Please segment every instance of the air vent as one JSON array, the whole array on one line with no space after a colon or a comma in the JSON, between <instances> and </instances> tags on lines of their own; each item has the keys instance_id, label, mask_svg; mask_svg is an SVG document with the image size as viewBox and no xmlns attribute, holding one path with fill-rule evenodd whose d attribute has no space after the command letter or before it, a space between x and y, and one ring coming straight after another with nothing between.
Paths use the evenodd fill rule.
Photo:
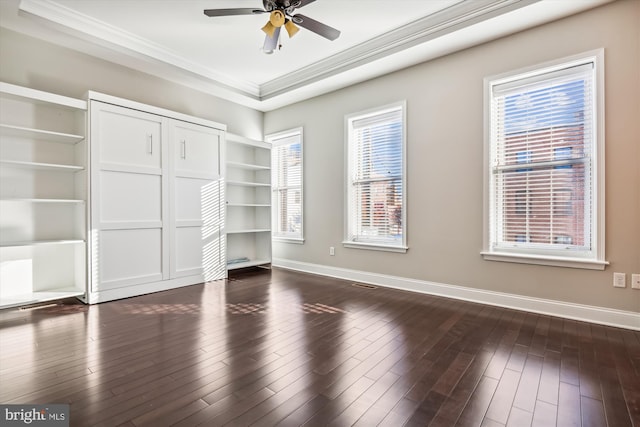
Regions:
<instances>
[{"instance_id":1,"label":"air vent","mask_svg":"<svg viewBox=\"0 0 640 427\"><path fill-rule=\"evenodd\" d=\"M372 285L359 283L353 283L352 286L367 289L377 289L377 287Z\"/></svg>"}]
</instances>

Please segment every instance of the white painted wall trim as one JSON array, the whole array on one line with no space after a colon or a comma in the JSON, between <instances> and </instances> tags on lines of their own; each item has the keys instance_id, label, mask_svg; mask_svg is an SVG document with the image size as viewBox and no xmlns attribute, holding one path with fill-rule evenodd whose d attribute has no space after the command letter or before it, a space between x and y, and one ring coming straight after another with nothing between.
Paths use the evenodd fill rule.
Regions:
<instances>
[{"instance_id":1,"label":"white painted wall trim","mask_svg":"<svg viewBox=\"0 0 640 427\"><path fill-rule=\"evenodd\" d=\"M640 331L640 313L606 308L517 295L433 282L341 268L282 259L273 258L272 266L281 268L370 284L391 288L439 296L542 314Z\"/></svg>"}]
</instances>

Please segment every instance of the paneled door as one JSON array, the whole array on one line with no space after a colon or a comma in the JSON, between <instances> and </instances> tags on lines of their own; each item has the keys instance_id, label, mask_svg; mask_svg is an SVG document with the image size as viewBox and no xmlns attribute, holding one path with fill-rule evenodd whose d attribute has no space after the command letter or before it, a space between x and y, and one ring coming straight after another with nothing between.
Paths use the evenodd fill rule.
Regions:
<instances>
[{"instance_id":1,"label":"paneled door","mask_svg":"<svg viewBox=\"0 0 640 427\"><path fill-rule=\"evenodd\" d=\"M171 119L169 125L171 160L170 158L171 218L171 235L170 278L187 276L202 275L205 281L214 280L225 277L225 249L223 232L224 216L224 186L222 182L222 142L223 134L219 130L196 124Z\"/></svg>"},{"instance_id":2,"label":"paneled door","mask_svg":"<svg viewBox=\"0 0 640 427\"><path fill-rule=\"evenodd\" d=\"M161 116L97 101L91 101L92 181L91 224L91 256L93 260L92 273L92 292L98 292L167 279L169 275L168 264L168 251L169 231L167 227L169 216L169 203L165 196L168 177L168 160L165 155L168 143L166 119Z\"/></svg>"}]
</instances>

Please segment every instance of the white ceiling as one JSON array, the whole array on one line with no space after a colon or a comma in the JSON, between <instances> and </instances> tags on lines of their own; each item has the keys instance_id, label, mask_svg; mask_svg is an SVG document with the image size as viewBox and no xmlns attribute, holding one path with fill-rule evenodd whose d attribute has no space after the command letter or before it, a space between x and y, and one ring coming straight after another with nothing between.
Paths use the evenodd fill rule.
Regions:
<instances>
[{"instance_id":1,"label":"white ceiling","mask_svg":"<svg viewBox=\"0 0 640 427\"><path fill-rule=\"evenodd\" d=\"M318 0L296 11L340 30L341 36L331 42L303 28L292 40L283 32L282 49L269 56L260 51L265 36L261 29L268 19L266 14L208 18L203 13L204 9L247 7L263 8L260 0L0 0L0 26L58 43L264 111L276 108L527 28L603 4L612 0L393 0Z\"/></svg>"}]
</instances>

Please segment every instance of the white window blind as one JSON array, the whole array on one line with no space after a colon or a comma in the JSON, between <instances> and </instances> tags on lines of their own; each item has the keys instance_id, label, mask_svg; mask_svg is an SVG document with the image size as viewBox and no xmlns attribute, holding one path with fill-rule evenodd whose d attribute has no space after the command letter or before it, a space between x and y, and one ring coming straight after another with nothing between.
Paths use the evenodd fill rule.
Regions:
<instances>
[{"instance_id":1,"label":"white window blind","mask_svg":"<svg viewBox=\"0 0 640 427\"><path fill-rule=\"evenodd\" d=\"M595 258L595 198L594 171L596 152L594 62L588 61L521 78L510 79L491 86L490 104L490 210L489 215L490 251L514 251L572 257Z\"/></svg>"},{"instance_id":2,"label":"white window blind","mask_svg":"<svg viewBox=\"0 0 640 427\"><path fill-rule=\"evenodd\" d=\"M401 248L405 247L405 216L404 140L404 103L381 109L374 112L356 115L347 118L348 150L347 231L346 241L350 242Z\"/></svg>"},{"instance_id":3,"label":"white window blind","mask_svg":"<svg viewBox=\"0 0 640 427\"><path fill-rule=\"evenodd\" d=\"M272 199L273 213L273 236L288 239L303 239L303 197L302 190L303 168L302 145L302 131L299 129L270 136L266 139L272 143L272 187L273 195Z\"/></svg>"}]
</instances>

